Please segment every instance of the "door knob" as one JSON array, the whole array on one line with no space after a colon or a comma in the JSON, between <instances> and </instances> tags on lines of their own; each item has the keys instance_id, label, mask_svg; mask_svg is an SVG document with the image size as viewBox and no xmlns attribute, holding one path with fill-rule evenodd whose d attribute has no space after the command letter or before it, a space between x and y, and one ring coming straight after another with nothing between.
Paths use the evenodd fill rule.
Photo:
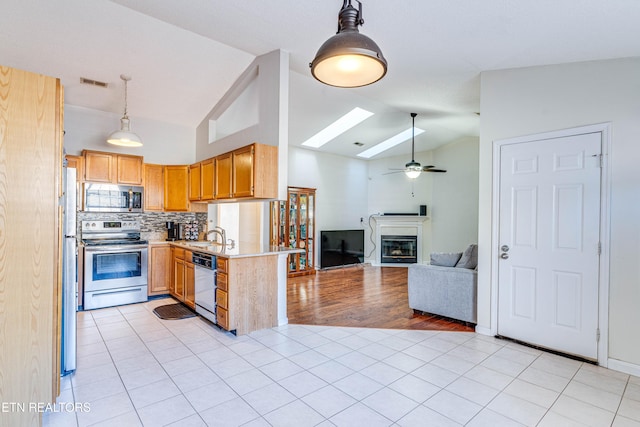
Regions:
<instances>
[{"instance_id":1,"label":"door knob","mask_svg":"<svg viewBox=\"0 0 640 427\"><path fill-rule=\"evenodd\" d=\"M504 251L501 255L500 253L500 258L503 259L508 259L509 257L510 256L506 253Z\"/></svg>"},{"instance_id":2,"label":"door knob","mask_svg":"<svg viewBox=\"0 0 640 427\"><path fill-rule=\"evenodd\" d=\"M510 248L508 248L510 247L506 245L502 245L500 249L502 250L500 251L507 252L508 252Z\"/></svg>"}]
</instances>

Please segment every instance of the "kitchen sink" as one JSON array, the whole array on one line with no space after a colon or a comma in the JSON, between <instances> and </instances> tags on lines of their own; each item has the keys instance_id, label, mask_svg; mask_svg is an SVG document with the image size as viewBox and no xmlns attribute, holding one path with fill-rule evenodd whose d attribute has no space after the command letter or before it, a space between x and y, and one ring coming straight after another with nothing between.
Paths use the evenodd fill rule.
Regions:
<instances>
[{"instance_id":1,"label":"kitchen sink","mask_svg":"<svg viewBox=\"0 0 640 427\"><path fill-rule=\"evenodd\" d=\"M198 247L202 247L211 246L212 244L212 242L206 241L199 241L195 242L187 242L186 245L191 246Z\"/></svg>"}]
</instances>

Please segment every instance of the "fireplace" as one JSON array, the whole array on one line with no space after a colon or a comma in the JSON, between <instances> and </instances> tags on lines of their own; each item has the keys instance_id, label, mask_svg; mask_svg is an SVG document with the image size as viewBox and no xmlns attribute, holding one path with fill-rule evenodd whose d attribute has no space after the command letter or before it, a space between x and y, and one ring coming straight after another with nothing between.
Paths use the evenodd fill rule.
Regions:
<instances>
[{"instance_id":1,"label":"fireplace","mask_svg":"<svg viewBox=\"0 0 640 427\"><path fill-rule=\"evenodd\" d=\"M417 263L417 236L413 235L381 235L381 255L380 262L383 264L408 264Z\"/></svg>"}]
</instances>

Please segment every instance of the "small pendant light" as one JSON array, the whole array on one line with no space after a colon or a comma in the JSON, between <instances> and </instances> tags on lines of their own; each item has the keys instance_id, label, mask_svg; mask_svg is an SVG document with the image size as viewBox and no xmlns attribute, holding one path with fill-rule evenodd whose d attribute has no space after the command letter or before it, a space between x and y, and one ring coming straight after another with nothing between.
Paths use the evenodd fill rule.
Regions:
<instances>
[{"instance_id":1,"label":"small pendant light","mask_svg":"<svg viewBox=\"0 0 640 427\"><path fill-rule=\"evenodd\" d=\"M107 142L114 145L129 147L141 147L143 144L139 136L130 130L130 121L127 112L127 85L131 78L131 77L124 75L120 75L120 78L124 81L125 93L124 116L120 119L121 123L121 127L120 130L114 132L108 137Z\"/></svg>"},{"instance_id":2,"label":"small pendant light","mask_svg":"<svg viewBox=\"0 0 640 427\"><path fill-rule=\"evenodd\" d=\"M349 88L369 85L381 79L387 73L387 62L377 44L372 39L358 32L358 26L364 23L362 16L362 3L357 0L359 7L357 11L351 4L351 0L343 0L343 5L339 13L338 32L322 45L310 65L312 75L322 83L332 86Z\"/></svg>"}]
</instances>

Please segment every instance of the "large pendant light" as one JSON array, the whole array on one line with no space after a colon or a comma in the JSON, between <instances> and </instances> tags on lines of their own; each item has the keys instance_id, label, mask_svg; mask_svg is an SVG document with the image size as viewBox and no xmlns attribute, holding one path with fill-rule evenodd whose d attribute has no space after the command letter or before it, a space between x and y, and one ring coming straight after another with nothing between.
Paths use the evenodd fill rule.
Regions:
<instances>
[{"instance_id":1,"label":"large pendant light","mask_svg":"<svg viewBox=\"0 0 640 427\"><path fill-rule=\"evenodd\" d=\"M142 141L138 135L131 131L130 126L130 121L127 114L127 85L131 78L131 77L124 75L120 75L120 77L124 82L125 92L124 115L120 120L121 122L121 126L120 130L114 132L108 137L107 142L114 145L129 147L139 147L143 145Z\"/></svg>"},{"instance_id":2,"label":"large pendant light","mask_svg":"<svg viewBox=\"0 0 640 427\"><path fill-rule=\"evenodd\" d=\"M367 36L359 33L358 26L364 23L362 16L362 3L357 0L359 6L358 11L353 7L350 0L344 0L339 15L338 32L322 45L310 65L312 75L321 82L332 86L349 88L369 85L381 79L387 73L387 62L377 44Z\"/></svg>"}]
</instances>

